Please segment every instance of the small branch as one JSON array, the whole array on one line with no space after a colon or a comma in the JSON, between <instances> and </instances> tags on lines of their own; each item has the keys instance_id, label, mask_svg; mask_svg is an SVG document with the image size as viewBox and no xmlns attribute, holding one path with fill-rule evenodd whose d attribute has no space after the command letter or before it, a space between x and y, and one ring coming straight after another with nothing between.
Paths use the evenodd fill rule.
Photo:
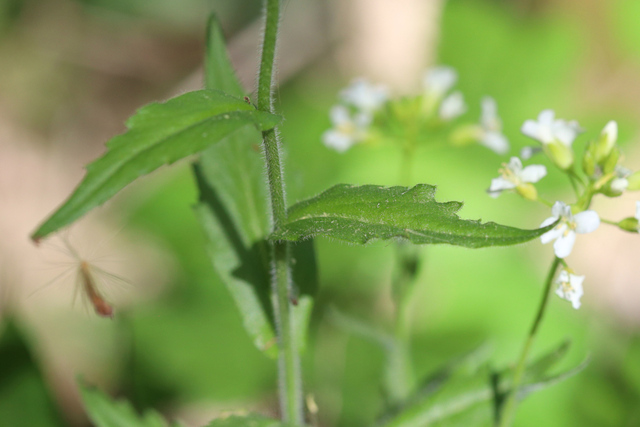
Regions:
<instances>
[{"instance_id":1,"label":"small branch","mask_svg":"<svg viewBox=\"0 0 640 427\"><path fill-rule=\"evenodd\" d=\"M563 260L561 258L555 257L548 274L545 285L541 302L537 313L520 355L518 362L516 366L510 392L509 392L500 415L499 427L509 427L512 423L515 413L517 402L517 392L525 370L527 359L538 329L547 307L549 299L550 291L556 271Z\"/></svg>"}]
</instances>

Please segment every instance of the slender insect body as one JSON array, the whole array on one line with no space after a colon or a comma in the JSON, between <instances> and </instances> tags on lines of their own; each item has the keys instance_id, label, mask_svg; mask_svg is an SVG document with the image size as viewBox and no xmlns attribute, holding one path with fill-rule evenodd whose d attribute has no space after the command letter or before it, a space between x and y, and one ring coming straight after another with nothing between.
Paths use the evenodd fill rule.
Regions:
<instances>
[{"instance_id":1,"label":"slender insect body","mask_svg":"<svg viewBox=\"0 0 640 427\"><path fill-rule=\"evenodd\" d=\"M75 276L75 283L73 301L75 302L78 296L88 305L89 303L97 315L101 317L112 318L114 314L114 307L105 297L105 286L124 285L131 285L128 281L101 268L85 257L81 257L79 253L71 244L66 236L61 236L62 246L51 244L50 247L60 254L72 258L71 262L55 261L60 266L64 266L64 270L43 287L46 287L64 280L72 274Z\"/></svg>"},{"instance_id":2,"label":"slender insect body","mask_svg":"<svg viewBox=\"0 0 640 427\"><path fill-rule=\"evenodd\" d=\"M99 316L106 317L113 317L113 306L107 302L97 289L95 281L91 271L90 265L87 261L81 260L79 266L79 276L82 283L82 287L88 300L92 305Z\"/></svg>"}]
</instances>

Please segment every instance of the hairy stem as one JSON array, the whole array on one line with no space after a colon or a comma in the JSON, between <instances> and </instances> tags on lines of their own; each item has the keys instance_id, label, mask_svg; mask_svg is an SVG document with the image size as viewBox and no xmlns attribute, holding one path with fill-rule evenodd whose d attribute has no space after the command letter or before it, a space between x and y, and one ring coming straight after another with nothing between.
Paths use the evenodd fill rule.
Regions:
<instances>
[{"instance_id":1,"label":"hairy stem","mask_svg":"<svg viewBox=\"0 0 640 427\"><path fill-rule=\"evenodd\" d=\"M562 261L561 258L555 257L547 276L541 302L527 338L524 345L515 368L513 379L510 390L503 407L500 418L499 427L509 427L512 423L517 403L517 393L524 374L527 359L538 329L546 310L548 304L551 286L556 272Z\"/></svg>"},{"instance_id":2,"label":"hairy stem","mask_svg":"<svg viewBox=\"0 0 640 427\"><path fill-rule=\"evenodd\" d=\"M285 242L274 242L271 249L272 279L272 300L277 330L279 353L278 360L279 396L281 412L284 421L296 425L303 425L302 384L298 348L294 338L294 326L290 296L290 267L289 244ZM261 63L259 72L257 105L260 110L271 112L273 103L272 92L274 77L274 65L278 28L280 16L280 0L265 0L265 21ZM281 160L280 142L275 129L263 132L263 141L274 230L280 227L286 220L286 209L285 190Z\"/></svg>"}]
</instances>

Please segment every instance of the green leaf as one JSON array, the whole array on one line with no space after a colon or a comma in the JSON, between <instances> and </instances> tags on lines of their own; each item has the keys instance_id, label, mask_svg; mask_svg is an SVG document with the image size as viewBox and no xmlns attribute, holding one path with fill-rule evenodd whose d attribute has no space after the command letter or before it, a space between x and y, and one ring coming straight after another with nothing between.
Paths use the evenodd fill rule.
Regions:
<instances>
[{"instance_id":1,"label":"green leaf","mask_svg":"<svg viewBox=\"0 0 640 427\"><path fill-rule=\"evenodd\" d=\"M80 388L82 399L89 417L96 427L166 427L170 425L167 422L161 415L154 411L150 410L139 416L130 403L124 400L115 401L110 398L95 388L80 384ZM180 424L172 424L177 427Z\"/></svg>"},{"instance_id":2,"label":"green leaf","mask_svg":"<svg viewBox=\"0 0 640 427\"><path fill-rule=\"evenodd\" d=\"M361 320L343 313L334 308L329 311L329 319L339 327L348 332L379 346L383 352L385 357L384 375L382 384L385 397L389 402L396 404L405 399L412 391L415 385L413 369L410 358L410 350L406 343L398 340L393 336L375 328Z\"/></svg>"},{"instance_id":3,"label":"green leaf","mask_svg":"<svg viewBox=\"0 0 640 427\"><path fill-rule=\"evenodd\" d=\"M277 357L277 350L270 294L269 246L265 239L270 230L269 210L264 173L264 161L260 152L261 134L256 128L244 127L207 150L193 167L200 193L200 201L194 210L207 238L207 250L214 267L233 298L241 314L244 326L256 346L270 357ZM293 313L300 321L295 335L302 350L306 341L306 331L312 307L310 296L314 294L317 286L317 277L313 244L310 240L304 244L292 245L293 281L299 288L300 297ZM205 74L208 88L223 90L242 97L243 92L227 55L223 37L217 19L213 15L209 22L206 67Z\"/></svg>"},{"instance_id":4,"label":"green leaf","mask_svg":"<svg viewBox=\"0 0 640 427\"><path fill-rule=\"evenodd\" d=\"M295 427L289 424L284 424L280 421L258 415L250 415L248 416L232 416L222 419L218 419L211 422L207 427Z\"/></svg>"},{"instance_id":5,"label":"green leaf","mask_svg":"<svg viewBox=\"0 0 640 427\"><path fill-rule=\"evenodd\" d=\"M506 369L499 373L492 371L487 363L483 363L479 368L472 369L476 355L472 359L468 358L461 359L459 363L451 364L437 373L411 398L400 408L379 425L386 427L451 426L492 426L496 416L496 410L502 399L510 390L514 370ZM560 347L549 352L527 366L524 378L530 378L518 390L518 398L522 399L532 393L554 385L582 371L587 365L587 360L574 368L556 375L541 376L558 361L562 355L566 354L566 345L564 342Z\"/></svg>"},{"instance_id":6,"label":"green leaf","mask_svg":"<svg viewBox=\"0 0 640 427\"><path fill-rule=\"evenodd\" d=\"M15 427L61 427L66 425L61 414L31 351L23 333L16 323L10 317L4 317L3 329L0 333L0 425Z\"/></svg>"},{"instance_id":7,"label":"green leaf","mask_svg":"<svg viewBox=\"0 0 640 427\"><path fill-rule=\"evenodd\" d=\"M552 228L555 224L535 230L526 230L497 224L492 222L484 223L459 218L457 214L463 204L459 202L450 202L440 203L435 200L436 187L423 183L411 188L402 187L356 186L341 184L329 189L317 196L293 205L288 212L288 223L271 235L271 239L294 241L316 236L329 237L354 243L364 244L375 239L403 238L416 244L439 244L443 243L471 248L512 245L532 240Z\"/></svg>"},{"instance_id":8,"label":"green leaf","mask_svg":"<svg viewBox=\"0 0 640 427\"><path fill-rule=\"evenodd\" d=\"M209 89L215 89L223 91L237 97L243 97L246 93L238 80L234 69L228 56L224 37L221 26L216 14L211 14L207 26L207 33L205 63L205 87Z\"/></svg>"},{"instance_id":9,"label":"green leaf","mask_svg":"<svg viewBox=\"0 0 640 427\"><path fill-rule=\"evenodd\" d=\"M569 340L565 340L558 345L558 346L531 363L529 365L525 373L525 381L535 381L541 378L554 366L566 356L571 344Z\"/></svg>"},{"instance_id":10,"label":"green leaf","mask_svg":"<svg viewBox=\"0 0 640 427\"><path fill-rule=\"evenodd\" d=\"M247 125L255 125L261 130L271 129L280 121L279 117L257 110L245 101L215 90L202 90L184 94L163 103L152 103L142 108L127 121L127 132L112 139L107 143L107 152L87 167L87 174L71 196L31 237L37 240L73 222L93 208L102 204L134 180L151 172L160 167L201 151Z\"/></svg>"}]
</instances>

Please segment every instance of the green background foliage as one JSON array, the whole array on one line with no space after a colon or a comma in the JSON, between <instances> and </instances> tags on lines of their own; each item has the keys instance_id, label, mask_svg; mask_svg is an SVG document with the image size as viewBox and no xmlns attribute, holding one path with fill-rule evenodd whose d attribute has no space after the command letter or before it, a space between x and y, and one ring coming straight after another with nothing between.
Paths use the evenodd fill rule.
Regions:
<instances>
[{"instance_id":1,"label":"green background foliage","mask_svg":"<svg viewBox=\"0 0 640 427\"><path fill-rule=\"evenodd\" d=\"M127 345L115 353L116 364L110 366L111 391L120 390L137 408L154 407L164 413L187 402L215 402L215 408L273 408L276 367L255 346L245 332L235 302L211 266L202 229L190 208L199 201L191 168L182 163L159 190L149 179L118 201L118 206L132 216L131 226L153 233L171 250L179 269L169 293L126 313L127 321L107 325L114 335L123 332L135 345L135 352L126 352ZM496 97L507 134L517 149L529 142L517 132L524 119L534 117L542 108L555 107L561 115L588 124L587 140L610 118L619 119L622 141L638 131L634 113L626 104L609 101L586 106L574 78L593 54L588 35L593 28L569 10L551 9L527 14L507 1L451 0L444 9L438 61L456 67L473 118L479 114L478 102L485 93ZM420 271L414 306L414 356L420 376L435 371L454 355L466 353L489 339L493 365L504 366L515 358L534 310L550 251L536 242L507 250L473 250L442 245L421 255L427 267ZM393 249L382 241L363 248L326 239L316 242L321 283L312 321L311 347L304 359L306 387L313 392L326 424L353 427L373 425L384 403L379 386L386 357L378 346L361 337L353 336L326 321L327 309L334 306L381 329L389 328L389 287ZM534 351L537 356L569 337L573 344L559 370L578 365L589 351L592 363L581 374L526 399L520 407L517 426L561 425L566 427L635 425L640 419L640 330L587 307L576 312L562 301L554 299ZM299 202L341 182L396 185L400 154L391 148L355 149L340 156L321 145L320 136L329 125L326 113L349 76L342 79L331 61L320 61L321 73L311 66L280 88L278 108L286 118L281 133L287 144L289 203ZM417 152L414 181L438 185L439 200L465 200L461 215L534 229L549 212L507 195L491 201L484 192L499 165L496 156L479 146L465 150L442 148ZM188 36L203 41L204 14L181 11L210 9L204 2L166 2L150 11L142 1L112 2L85 1L93 18L119 29L145 24L168 41ZM39 426L65 425L50 407L52 399L42 387L42 375L29 373L21 383L2 388L3 402L19 401L10 414L0 412L0 424L37 415ZM613 30L608 45L619 63L637 63L640 56L640 32L633 18L638 5L632 0L612 0L601 19ZM259 14L259 2L219 2L223 22L230 33ZM3 58L8 58L14 28L22 28L23 9L12 6L3 20ZM57 88L48 95L53 98L66 86L54 84L69 77L51 76L37 88ZM137 96L135 106L156 99L161 87ZM48 118L46 106L29 110L29 118ZM178 70L173 77L157 84L166 88L178 82L185 72ZM44 366L46 361L21 355L12 358ZM14 333L5 318L1 332L3 340ZM551 174L541 185L550 188L561 181ZM4 372L0 383L13 385ZM150 195L141 204L135 194Z\"/></svg>"}]
</instances>

